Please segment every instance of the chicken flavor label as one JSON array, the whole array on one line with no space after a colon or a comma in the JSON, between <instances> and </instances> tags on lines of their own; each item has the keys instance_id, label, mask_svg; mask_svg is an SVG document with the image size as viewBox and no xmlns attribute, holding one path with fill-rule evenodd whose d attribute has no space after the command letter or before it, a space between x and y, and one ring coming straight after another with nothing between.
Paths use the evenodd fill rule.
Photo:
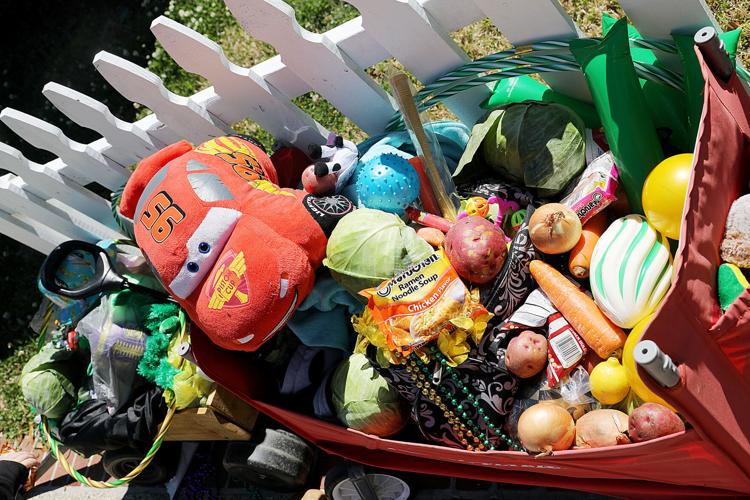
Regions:
<instances>
[{"instance_id":1,"label":"chicken flavor label","mask_svg":"<svg viewBox=\"0 0 750 500\"><path fill-rule=\"evenodd\" d=\"M384 334L391 349L406 353L421 345L434 339L443 331L453 329L452 320L461 316L472 318L485 311L470 305L468 298L469 292L453 268L441 249L395 277L382 283L378 288L365 290L361 293L368 298L368 305L378 326Z\"/></svg>"}]
</instances>

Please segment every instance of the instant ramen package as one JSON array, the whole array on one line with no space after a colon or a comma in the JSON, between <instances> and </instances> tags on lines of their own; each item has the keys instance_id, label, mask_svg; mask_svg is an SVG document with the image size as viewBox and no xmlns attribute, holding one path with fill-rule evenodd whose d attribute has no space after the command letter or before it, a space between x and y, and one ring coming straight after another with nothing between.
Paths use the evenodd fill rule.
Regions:
<instances>
[{"instance_id":1,"label":"instant ramen package","mask_svg":"<svg viewBox=\"0 0 750 500\"><path fill-rule=\"evenodd\" d=\"M406 355L426 343L439 337L441 333L449 333L481 319L484 324L490 315L473 294L467 289L441 248L425 259L377 287L361 291L362 295L368 298L368 309L375 323L384 336L389 350Z\"/></svg>"}]
</instances>

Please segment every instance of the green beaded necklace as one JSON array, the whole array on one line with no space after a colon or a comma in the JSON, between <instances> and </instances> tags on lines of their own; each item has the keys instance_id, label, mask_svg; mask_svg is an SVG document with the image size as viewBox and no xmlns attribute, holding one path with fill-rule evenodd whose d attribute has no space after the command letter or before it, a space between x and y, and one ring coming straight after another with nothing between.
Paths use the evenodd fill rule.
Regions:
<instances>
[{"instance_id":1,"label":"green beaded necklace","mask_svg":"<svg viewBox=\"0 0 750 500\"><path fill-rule=\"evenodd\" d=\"M429 350L449 376L452 378L461 394L449 394L448 387L437 385L438 391L432 386L436 384L429 377L429 367L416 354L412 354L407 360L406 369L422 394L438 406L455 432L461 443L468 451L492 451L496 448L491 444L489 437L475 422L469 420L469 415L464 408L464 398L476 409L480 418L486 423L490 433L498 436L507 443L510 449L526 451L497 427L479 406L479 401L449 364L447 358L434 345L430 345Z\"/></svg>"}]
</instances>

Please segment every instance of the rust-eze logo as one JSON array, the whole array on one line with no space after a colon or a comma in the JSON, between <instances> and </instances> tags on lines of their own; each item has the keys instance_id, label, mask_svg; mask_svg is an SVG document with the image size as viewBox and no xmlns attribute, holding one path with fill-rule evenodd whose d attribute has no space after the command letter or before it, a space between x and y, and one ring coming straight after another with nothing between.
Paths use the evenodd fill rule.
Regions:
<instances>
[{"instance_id":1,"label":"rust-eze logo","mask_svg":"<svg viewBox=\"0 0 750 500\"><path fill-rule=\"evenodd\" d=\"M231 308L245 306L249 300L248 295L249 291L244 252L235 253L230 250L225 253L217 264L217 268L209 279L210 286L206 289L209 300L209 309L221 310L226 307Z\"/></svg>"},{"instance_id":2,"label":"rust-eze logo","mask_svg":"<svg viewBox=\"0 0 750 500\"><path fill-rule=\"evenodd\" d=\"M216 156L230 165L234 172L243 179L248 182L267 179L266 173L251 148L243 141L237 138L231 137L219 137L206 142L194 148L194 152Z\"/></svg>"},{"instance_id":3,"label":"rust-eze logo","mask_svg":"<svg viewBox=\"0 0 750 500\"><path fill-rule=\"evenodd\" d=\"M140 218L140 222L150 233L156 243L162 243L171 235L175 225L179 224L185 217L185 213L180 206L174 203L172 199L166 191L161 191L150 199L143 212Z\"/></svg>"}]
</instances>

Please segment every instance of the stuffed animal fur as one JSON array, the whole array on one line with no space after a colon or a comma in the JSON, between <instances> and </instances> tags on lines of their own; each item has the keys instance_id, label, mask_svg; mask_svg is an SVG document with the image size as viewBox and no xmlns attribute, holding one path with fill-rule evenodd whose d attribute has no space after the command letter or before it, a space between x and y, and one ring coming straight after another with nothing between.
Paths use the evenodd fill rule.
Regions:
<instances>
[{"instance_id":1,"label":"stuffed animal fur","mask_svg":"<svg viewBox=\"0 0 750 500\"><path fill-rule=\"evenodd\" d=\"M325 256L327 236L337 220L354 208L344 197L317 198L302 191L277 187L277 172L266 153L256 144L243 137L217 137L196 147L184 141L169 146L142 161L126 184L118 211L133 224L135 239L165 287L200 328L217 344L228 349L254 351L283 327L313 287L315 270Z\"/></svg>"},{"instance_id":2,"label":"stuffed animal fur","mask_svg":"<svg viewBox=\"0 0 750 500\"><path fill-rule=\"evenodd\" d=\"M330 133L327 145L311 145L308 149L309 157L315 162L306 168L302 175L303 185L307 192L318 195L329 194L340 191L340 186L344 185L352 173L358 160L359 155L356 145L340 136Z\"/></svg>"},{"instance_id":3,"label":"stuffed animal fur","mask_svg":"<svg viewBox=\"0 0 750 500\"><path fill-rule=\"evenodd\" d=\"M726 222L724 239L722 240L720 249L722 260L735 265L741 268L750 268L750 195L745 195L735 200L730 209Z\"/></svg>"}]
</instances>

